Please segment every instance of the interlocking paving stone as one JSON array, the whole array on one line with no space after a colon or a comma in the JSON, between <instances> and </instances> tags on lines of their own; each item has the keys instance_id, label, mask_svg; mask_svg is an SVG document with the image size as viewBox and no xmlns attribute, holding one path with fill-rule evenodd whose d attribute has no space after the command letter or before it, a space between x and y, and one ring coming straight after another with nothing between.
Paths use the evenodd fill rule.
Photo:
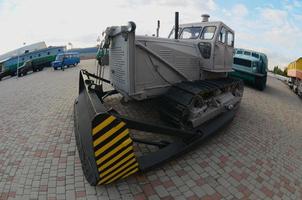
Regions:
<instances>
[{"instance_id":1,"label":"interlocking paving stone","mask_svg":"<svg viewBox=\"0 0 302 200\"><path fill-rule=\"evenodd\" d=\"M88 184L83 175L74 136L73 104L78 92L78 76L80 67L95 72L94 60L80 62L80 66L62 71L54 71L47 67L41 72L35 73L16 79L16 77L7 78L0 82L0 200L9 199L108 199L219 199L302 199L302 164L302 122L302 101L281 82L268 77L268 87L262 92L246 86L244 96L240 107L233 121L221 131L191 151L147 173L134 175L128 178L106 186L93 187ZM117 105L124 112L141 118L148 117L148 111L130 110ZM112 96L112 104L119 103L118 98ZM140 149L151 151L145 147Z\"/></svg>"}]
</instances>

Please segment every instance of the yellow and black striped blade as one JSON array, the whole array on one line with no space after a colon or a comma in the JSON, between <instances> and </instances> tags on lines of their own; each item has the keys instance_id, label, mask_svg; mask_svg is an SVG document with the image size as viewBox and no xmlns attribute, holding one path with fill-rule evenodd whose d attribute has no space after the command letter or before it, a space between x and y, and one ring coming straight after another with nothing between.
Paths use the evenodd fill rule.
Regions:
<instances>
[{"instance_id":1,"label":"yellow and black striped blade","mask_svg":"<svg viewBox=\"0 0 302 200\"><path fill-rule=\"evenodd\" d=\"M100 179L98 184L107 184L112 182L126 177L138 171L139 167L136 157L133 150L133 142L129 134L129 130L124 122L117 118L107 113L99 115L95 117L92 123L92 133L94 153Z\"/></svg>"}]
</instances>

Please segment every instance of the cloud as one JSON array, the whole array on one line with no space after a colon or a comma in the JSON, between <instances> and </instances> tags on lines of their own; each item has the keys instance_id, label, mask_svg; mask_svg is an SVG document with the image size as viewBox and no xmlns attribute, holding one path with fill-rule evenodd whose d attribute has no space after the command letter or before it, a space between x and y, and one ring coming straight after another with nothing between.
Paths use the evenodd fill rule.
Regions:
<instances>
[{"instance_id":1,"label":"cloud","mask_svg":"<svg viewBox=\"0 0 302 200\"><path fill-rule=\"evenodd\" d=\"M270 59L269 60L269 64L271 67L272 70L274 66L278 66L279 68L284 69L288 66L288 64L294 60L296 60L296 57L291 57L286 56L280 52L272 51L270 48L269 50L265 50L262 52L265 52Z\"/></svg>"},{"instance_id":2,"label":"cloud","mask_svg":"<svg viewBox=\"0 0 302 200\"><path fill-rule=\"evenodd\" d=\"M296 8L301 8L302 6L302 2L298 0L284 0L283 3L284 6L283 7L287 10L291 11Z\"/></svg>"},{"instance_id":3,"label":"cloud","mask_svg":"<svg viewBox=\"0 0 302 200\"><path fill-rule=\"evenodd\" d=\"M284 49L285 47L288 51L292 50L301 49L301 43L299 43L299 38L302 38L302 31L301 27L297 26L292 15L288 15L290 13L284 10L275 9L267 8L269 9L264 9L261 14L263 18L263 22L266 26L264 33L266 42L270 44L276 48Z\"/></svg>"},{"instance_id":4,"label":"cloud","mask_svg":"<svg viewBox=\"0 0 302 200\"><path fill-rule=\"evenodd\" d=\"M266 53L269 59L269 67L272 68L276 65L283 67L287 65L290 62L301 56L302 48L302 43L300 39L302 37L301 14L295 12L295 8L291 11L289 11L284 8L274 8L274 6L266 5L256 5L252 8L242 4L247 10L240 8L241 3L230 7L225 7L223 8L220 16L226 24L235 30L235 46L239 48L244 48L258 51Z\"/></svg>"},{"instance_id":5,"label":"cloud","mask_svg":"<svg viewBox=\"0 0 302 200\"><path fill-rule=\"evenodd\" d=\"M248 13L248 10L245 5L242 4L239 4L235 5L232 9L232 15L236 17L237 18L242 18L248 15L249 11Z\"/></svg>"},{"instance_id":6,"label":"cloud","mask_svg":"<svg viewBox=\"0 0 302 200\"><path fill-rule=\"evenodd\" d=\"M299 8L301 8L302 6L302 2L298 0L294 0L293 3L294 7Z\"/></svg>"},{"instance_id":7,"label":"cloud","mask_svg":"<svg viewBox=\"0 0 302 200\"><path fill-rule=\"evenodd\" d=\"M236 47L240 47L262 51L268 54L270 63L286 63L301 56L302 48L301 40L302 36L301 16L301 1L293 0L284 0L279 7L275 5L271 4L272 1L250 5L246 3L232 4L228 2L222 1L218 4L216 0L152 0L112 0L108 1L92 0L6 0L0 0L0 21L1 33L0 42L1 46L0 50L0 54L16 48L20 46L25 42L28 44L40 41L45 41L49 45L66 45L69 41L76 47L88 47L96 44L96 38L106 27L116 25L121 25L125 24L129 21L134 21L137 25L137 34L148 35L154 34L156 30L157 20L161 20L160 36L166 37L174 24L174 11L180 11L180 23L197 22L201 20L200 15L206 13L211 15L210 20L216 20L223 21L235 31L236 37L235 43ZM291 10L284 7L284 5L291 5Z\"/></svg>"},{"instance_id":8,"label":"cloud","mask_svg":"<svg viewBox=\"0 0 302 200\"><path fill-rule=\"evenodd\" d=\"M174 23L174 11L180 11L180 20L182 23L186 22L199 21L201 13L207 13L216 9L217 6L214 0L186 0L182 1L174 0L156 0L152 1L144 0L128 0L124 1L118 0L105 1L93 0L62 0L2 0L0 7L0 27L6 27L1 29L0 45L1 44L0 54L18 47L25 42L28 44L43 40L49 45L55 45L51 43L66 45L69 41L73 43L75 47L80 46L88 46L95 43L96 38L88 37L86 43L79 39L84 35L99 34L108 26L119 25L125 24L129 21L135 21L137 25L137 33L151 35L155 33L157 20L161 20L161 25L160 34L166 37Z\"/></svg>"},{"instance_id":9,"label":"cloud","mask_svg":"<svg viewBox=\"0 0 302 200\"><path fill-rule=\"evenodd\" d=\"M197 6L197 10L199 8L204 8L205 10L209 10L211 12L217 10L219 6L217 4L215 0L198 0L200 1L196 0L198 1L192 1L195 2L198 7Z\"/></svg>"},{"instance_id":10,"label":"cloud","mask_svg":"<svg viewBox=\"0 0 302 200\"><path fill-rule=\"evenodd\" d=\"M121 4L121 6L134 7L141 7L153 5L160 6L176 8L179 7L186 7L198 6L198 8L202 8L201 10L208 10L212 11L217 9L217 5L215 1L216 0L181 0L183 1L177 0L152 0L154 1L146 0L126 0L128 1L123 1ZM195 7L195 9L193 10L198 9Z\"/></svg>"},{"instance_id":11,"label":"cloud","mask_svg":"<svg viewBox=\"0 0 302 200\"><path fill-rule=\"evenodd\" d=\"M302 21L302 15L300 14L293 14L293 18L297 21Z\"/></svg>"},{"instance_id":12,"label":"cloud","mask_svg":"<svg viewBox=\"0 0 302 200\"><path fill-rule=\"evenodd\" d=\"M268 8L266 8L261 11L261 15L266 22L268 22L272 25L276 25L279 26L285 24L287 21L288 15L287 11L278 9Z\"/></svg>"}]
</instances>

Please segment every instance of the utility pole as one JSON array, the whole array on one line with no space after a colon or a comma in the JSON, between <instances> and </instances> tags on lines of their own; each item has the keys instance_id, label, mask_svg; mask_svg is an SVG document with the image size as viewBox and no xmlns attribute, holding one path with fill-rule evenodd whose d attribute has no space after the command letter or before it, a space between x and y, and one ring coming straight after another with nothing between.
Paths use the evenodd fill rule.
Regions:
<instances>
[{"instance_id":1,"label":"utility pole","mask_svg":"<svg viewBox=\"0 0 302 200\"><path fill-rule=\"evenodd\" d=\"M18 55L17 66L17 71L16 78L18 79L19 65L20 49L19 47L18 51ZM25 44L27 43L23 42L23 46L27 45Z\"/></svg>"},{"instance_id":2,"label":"utility pole","mask_svg":"<svg viewBox=\"0 0 302 200\"><path fill-rule=\"evenodd\" d=\"M18 80L18 73L19 65L19 61L20 49L18 49L18 55L17 68L17 72L16 77Z\"/></svg>"},{"instance_id":3,"label":"utility pole","mask_svg":"<svg viewBox=\"0 0 302 200\"><path fill-rule=\"evenodd\" d=\"M159 33L160 25L160 20L158 20L157 23L156 36L157 37L159 37Z\"/></svg>"}]
</instances>

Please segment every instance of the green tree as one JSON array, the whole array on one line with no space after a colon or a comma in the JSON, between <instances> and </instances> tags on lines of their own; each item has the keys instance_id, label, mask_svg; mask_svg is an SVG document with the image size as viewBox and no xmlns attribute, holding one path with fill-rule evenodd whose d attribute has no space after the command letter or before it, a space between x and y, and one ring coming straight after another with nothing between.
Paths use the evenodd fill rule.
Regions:
<instances>
[{"instance_id":1,"label":"green tree","mask_svg":"<svg viewBox=\"0 0 302 200\"><path fill-rule=\"evenodd\" d=\"M273 70L273 73L276 74L284 76L285 75L283 70L281 69L277 66L275 66ZM287 76L287 73L286 74Z\"/></svg>"},{"instance_id":2,"label":"green tree","mask_svg":"<svg viewBox=\"0 0 302 200\"><path fill-rule=\"evenodd\" d=\"M284 74L284 76L287 76L287 70L288 70L286 66L283 72Z\"/></svg>"}]
</instances>

